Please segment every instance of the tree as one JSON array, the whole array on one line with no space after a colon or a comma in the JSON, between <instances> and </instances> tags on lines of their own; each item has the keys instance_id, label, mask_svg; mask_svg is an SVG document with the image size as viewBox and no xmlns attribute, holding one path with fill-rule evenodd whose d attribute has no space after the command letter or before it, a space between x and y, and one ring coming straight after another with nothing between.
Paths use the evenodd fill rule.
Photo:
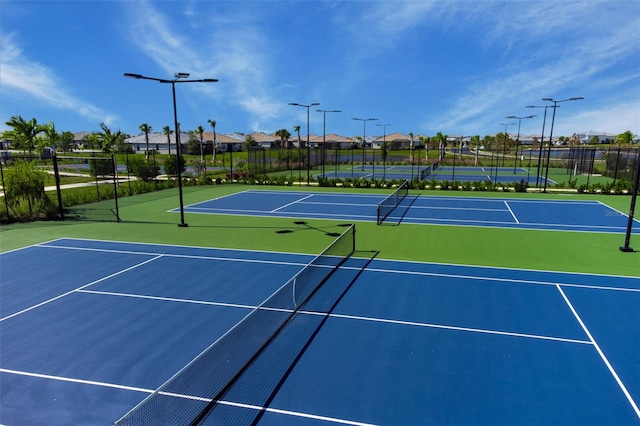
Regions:
<instances>
[{"instance_id":1,"label":"tree","mask_svg":"<svg viewBox=\"0 0 640 426\"><path fill-rule=\"evenodd\" d=\"M62 151L64 153L68 152L72 150L74 146L74 134L69 131L65 131L60 135L59 142L59 147Z\"/></svg>"},{"instance_id":2,"label":"tree","mask_svg":"<svg viewBox=\"0 0 640 426\"><path fill-rule=\"evenodd\" d=\"M92 135L99 144L103 152L108 153L112 151L118 144L123 142L125 135L119 130L112 132L105 123L100 123L101 132L94 132Z\"/></svg>"},{"instance_id":3,"label":"tree","mask_svg":"<svg viewBox=\"0 0 640 426\"><path fill-rule=\"evenodd\" d=\"M443 159L446 145L447 137L440 132L438 132L434 138L434 141L437 143L439 152L439 160Z\"/></svg>"},{"instance_id":4,"label":"tree","mask_svg":"<svg viewBox=\"0 0 640 426\"><path fill-rule=\"evenodd\" d=\"M412 164L413 164L414 158L414 136L413 132L409 132L408 134L410 138L410 159Z\"/></svg>"},{"instance_id":5,"label":"tree","mask_svg":"<svg viewBox=\"0 0 640 426\"><path fill-rule=\"evenodd\" d=\"M215 120L209 119L208 122L211 125L213 133L213 148L212 163L214 163L215 165L216 159L217 145L216 124L217 124Z\"/></svg>"},{"instance_id":6,"label":"tree","mask_svg":"<svg viewBox=\"0 0 640 426\"><path fill-rule=\"evenodd\" d=\"M245 140L243 145L245 150L248 151L250 147L256 146L256 142L254 138L250 135L246 135Z\"/></svg>"},{"instance_id":7,"label":"tree","mask_svg":"<svg viewBox=\"0 0 640 426\"><path fill-rule=\"evenodd\" d=\"M45 173L37 167L34 163L21 160L17 160L12 166L8 167L4 173L4 190L6 198L5 201L7 206L16 211L23 202L27 203L29 216L30 219L39 216L41 212L47 213L51 204L45 192Z\"/></svg>"},{"instance_id":8,"label":"tree","mask_svg":"<svg viewBox=\"0 0 640 426\"><path fill-rule=\"evenodd\" d=\"M289 131L286 129L281 129L277 131L276 130L275 135L280 138L281 144L281 146L286 147L288 146L288 141L291 135Z\"/></svg>"},{"instance_id":9,"label":"tree","mask_svg":"<svg viewBox=\"0 0 640 426\"><path fill-rule=\"evenodd\" d=\"M47 145L53 148L57 148L58 143L61 139L61 135L56 131L54 122L50 122L44 125L44 137L38 147L40 151Z\"/></svg>"},{"instance_id":10,"label":"tree","mask_svg":"<svg viewBox=\"0 0 640 426\"><path fill-rule=\"evenodd\" d=\"M178 176L178 168L180 168L181 173L185 173L186 169L185 161L182 155L178 161L178 155L169 155L167 159L164 161L164 165L165 173L170 176Z\"/></svg>"},{"instance_id":11,"label":"tree","mask_svg":"<svg viewBox=\"0 0 640 426\"><path fill-rule=\"evenodd\" d=\"M146 123L144 123L139 126L140 131L142 131L145 135L145 159L148 160L149 158L149 133L150 133L152 129L153 128Z\"/></svg>"},{"instance_id":12,"label":"tree","mask_svg":"<svg viewBox=\"0 0 640 426\"><path fill-rule=\"evenodd\" d=\"M627 144L631 145L632 142L634 137L633 133L628 130L625 132L617 135L616 138L616 143L620 144L622 145Z\"/></svg>"},{"instance_id":13,"label":"tree","mask_svg":"<svg viewBox=\"0 0 640 426\"><path fill-rule=\"evenodd\" d=\"M19 115L17 116L12 116L5 124L13 129L9 133L11 137L13 146L19 149L28 150L31 156L37 142L36 139L38 135L46 130L46 126L37 124L37 119L33 118L27 121Z\"/></svg>"},{"instance_id":14,"label":"tree","mask_svg":"<svg viewBox=\"0 0 640 426\"><path fill-rule=\"evenodd\" d=\"M173 133L170 128L169 126L164 126L163 129L163 134L166 135L167 139L168 153L169 157L171 155L171 151L170 147L171 141L170 135Z\"/></svg>"},{"instance_id":15,"label":"tree","mask_svg":"<svg viewBox=\"0 0 640 426\"><path fill-rule=\"evenodd\" d=\"M203 162L205 161L204 157L203 142L203 134L204 130L202 126L200 125L199 125L196 130L199 136L200 148L200 161Z\"/></svg>"},{"instance_id":16,"label":"tree","mask_svg":"<svg viewBox=\"0 0 640 426\"><path fill-rule=\"evenodd\" d=\"M429 140L429 138L424 136L419 136L419 141L420 145L425 147L425 160L428 160Z\"/></svg>"},{"instance_id":17,"label":"tree","mask_svg":"<svg viewBox=\"0 0 640 426\"><path fill-rule=\"evenodd\" d=\"M471 142L474 147L475 145L475 160L474 165L477 166L479 162L478 157L479 157L480 143L480 135L476 135L471 138Z\"/></svg>"},{"instance_id":18,"label":"tree","mask_svg":"<svg viewBox=\"0 0 640 426\"><path fill-rule=\"evenodd\" d=\"M160 173L160 167L155 161L146 159L144 160L138 157L134 157L129 160L128 166L128 171L139 179L146 182L153 181Z\"/></svg>"}]
</instances>

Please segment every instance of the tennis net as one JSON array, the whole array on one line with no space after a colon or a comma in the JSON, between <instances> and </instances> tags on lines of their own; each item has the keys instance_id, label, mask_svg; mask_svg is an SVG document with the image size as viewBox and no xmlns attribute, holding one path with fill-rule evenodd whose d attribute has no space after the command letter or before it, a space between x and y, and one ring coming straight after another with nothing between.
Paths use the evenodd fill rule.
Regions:
<instances>
[{"instance_id":1,"label":"tennis net","mask_svg":"<svg viewBox=\"0 0 640 426\"><path fill-rule=\"evenodd\" d=\"M182 425L197 424L204 414L210 410L229 387L285 326L304 304L355 251L355 225L350 226L330 245L292 278L283 285L264 302L254 309L237 324L155 391L115 423L115 425Z\"/></svg>"},{"instance_id":2,"label":"tennis net","mask_svg":"<svg viewBox=\"0 0 640 426\"><path fill-rule=\"evenodd\" d=\"M382 224L389 215L402 201L408 194L409 182L408 180L405 180L395 191L378 204L377 209L377 223L378 225Z\"/></svg>"},{"instance_id":3,"label":"tennis net","mask_svg":"<svg viewBox=\"0 0 640 426\"><path fill-rule=\"evenodd\" d=\"M439 168L439 161L437 161L432 164L428 166L420 172L420 179L422 180L426 180L426 179L431 173Z\"/></svg>"}]
</instances>

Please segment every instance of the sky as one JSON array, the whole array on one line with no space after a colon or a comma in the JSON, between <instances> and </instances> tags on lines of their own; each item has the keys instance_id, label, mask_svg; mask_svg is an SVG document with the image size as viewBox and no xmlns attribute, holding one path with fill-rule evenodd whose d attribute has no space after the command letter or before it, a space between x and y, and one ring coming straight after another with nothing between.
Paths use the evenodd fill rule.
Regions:
<instances>
[{"instance_id":1,"label":"sky","mask_svg":"<svg viewBox=\"0 0 640 426\"><path fill-rule=\"evenodd\" d=\"M178 120L182 130L212 129L207 120L215 120L217 133L289 130L292 135L297 124L305 136L309 109L310 134L336 133L343 136L361 136L379 136L396 132L429 135L493 135L499 132L541 134L545 109L525 107L553 105L542 98L561 100L584 96L584 100L559 102L554 122L554 136L593 131L617 134L628 130L640 135L640 1L495 1L312 1L22 1L0 1L0 131L9 129L5 122L17 115L43 123L53 122L58 131L100 131L100 123L134 136L140 133L139 126L146 122L155 132L173 124L172 85L123 77L124 72L171 80L176 72L190 73L191 79L218 78L218 83L176 83ZM548 108L545 135L549 133L553 110ZM321 103L309 108L288 105ZM352 118L377 118L365 123ZM342 111L323 114L316 109Z\"/></svg>"}]
</instances>

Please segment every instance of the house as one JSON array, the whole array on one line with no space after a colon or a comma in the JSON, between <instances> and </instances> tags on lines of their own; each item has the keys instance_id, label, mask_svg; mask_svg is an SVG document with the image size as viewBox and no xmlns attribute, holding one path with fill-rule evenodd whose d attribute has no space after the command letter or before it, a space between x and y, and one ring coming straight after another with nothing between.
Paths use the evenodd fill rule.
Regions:
<instances>
[{"instance_id":1,"label":"house","mask_svg":"<svg viewBox=\"0 0 640 426\"><path fill-rule=\"evenodd\" d=\"M356 142L352 139L338 135L334 133L332 133L322 136L317 136L312 139L310 137L310 145L313 147L322 147L324 142L325 149L350 149Z\"/></svg>"},{"instance_id":2,"label":"house","mask_svg":"<svg viewBox=\"0 0 640 426\"><path fill-rule=\"evenodd\" d=\"M606 144L615 143L616 139L616 135L611 133L603 132L588 131L584 132L576 133L580 141L580 144L590 144L595 143L600 144L604 143Z\"/></svg>"},{"instance_id":3,"label":"house","mask_svg":"<svg viewBox=\"0 0 640 426\"><path fill-rule=\"evenodd\" d=\"M172 132L169 136L159 132L153 132L148 134L148 148L150 152L154 151L161 154L176 153L176 141L175 134ZM146 137L144 133L124 139L125 144L129 145L134 153L145 153L147 149L146 141ZM181 149L185 153L186 146L192 135L181 131L180 136Z\"/></svg>"},{"instance_id":4,"label":"house","mask_svg":"<svg viewBox=\"0 0 640 426\"><path fill-rule=\"evenodd\" d=\"M408 149L411 147L411 139L408 135L398 132L394 132L394 133L374 139L372 142L373 149L381 149L384 142L386 141L387 146L389 150ZM414 144L418 144L418 139L415 135L413 139Z\"/></svg>"}]
</instances>

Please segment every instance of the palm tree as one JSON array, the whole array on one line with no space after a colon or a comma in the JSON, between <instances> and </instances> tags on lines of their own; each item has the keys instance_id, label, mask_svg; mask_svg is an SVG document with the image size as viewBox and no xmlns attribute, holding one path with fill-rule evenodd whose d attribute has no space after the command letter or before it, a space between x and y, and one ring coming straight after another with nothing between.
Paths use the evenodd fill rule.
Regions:
<instances>
[{"instance_id":1,"label":"palm tree","mask_svg":"<svg viewBox=\"0 0 640 426\"><path fill-rule=\"evenodd\" d=\"M53 148L57 148L58 141L61 139L61 135L56 131L54 122L50 122L44 125L44 130L45 140L48 145Z\"/></svg>"},{"instance_id":2,"label":"palm tree","mask_svg":"<svg viewBox=\"0 0 640 426\"><path fill-rule=\"evenodd\" d=\"M408 134L410 138L410 159L413 166L414 156L414 134L411 132L408 133Z\"/></svg>"},{"instance_id":3,"label":"palm tree","mask_svg":"<svg viewBox=\"0 0 640 426\"><path fill-rule=\"evenodd\" d=\"M5 122L6 125L12 128L11 132L12 142L16 147L24 150L28 149L31 156L32 152L36 145L36 141L37 135L45 131L46 127L45 125L39 125L34 117L27 121L19 115L17 116L12 116L9 121Z\"/></svg>"},{"instance_id":4,"label":"palm tree","mask_svg":"<svg viewBox=\"0 0 640 426\"><path fill-rule=\"evenodd\" d=\"M439 160L441 160L444 158L444 154L446 146L446 141L447 137L440 132L438 132L436 136L434 138L435 142L438 144L439 154Z\"/></svg>"},{"instance_id":5,"label":"palm tree","mask_svg":"<svg viewBox=\"0 0 640 426\"><path fill-rule=\"evenodd\" d=\"M148 124L144 123L139 126L140 131L144 132L145 136L145 159L148 160L149 158L149 133L151 132L152 128Z\"/></svg>"},{"instance_id":6,"label":"palm tree","mask_svg":"<svg viewBox=\"0 0 640 426\"><path fill-rule=\"evenodd\" d=\"M199 136L200 148L200 156L201 156L200 160L203 164L205 160L204 158L203 141L203 136L204 128L200 125L196 128L196 132L197 132Z\"/></svg>"},{"instance_id":7,"label":"palm tree","mask_svg":"<svg viewBox=\"0 0 640 426\"><path fill-rule=\"evenodd\" d=\"M170 147L171 141L170 135L173 133L170 128L169 126L164 126L163 129L163 134L166 135L167 139L168 153L168 155L171 155L171 151Z\"/></svg>"},{"instance_id":8,"label":"palm tree","mask_svg":"<svg viewBox=\"0 0 640 426\"><path fill-rule=\"evenodd\" d=\"M216 124L217 124L215 120L209 119L208 122L211 125L213 133L213 150L212 163L214 163L215 165L216 159L217 142L216 128Z\"/></svg>"},{"instance_id":9,"label":"palm tree","mask_svg":"<svg viewBox=\"0 0 640 426\"><path fill-rule=\"evenodd\" d=\"M112 132L105 123L100 123L100 126L103 132L98 132L93 134L97 140L100 144L103 152L108 153L119 143L124 139L125 135L119 130Z\"/></svg>"}]
</instances>

